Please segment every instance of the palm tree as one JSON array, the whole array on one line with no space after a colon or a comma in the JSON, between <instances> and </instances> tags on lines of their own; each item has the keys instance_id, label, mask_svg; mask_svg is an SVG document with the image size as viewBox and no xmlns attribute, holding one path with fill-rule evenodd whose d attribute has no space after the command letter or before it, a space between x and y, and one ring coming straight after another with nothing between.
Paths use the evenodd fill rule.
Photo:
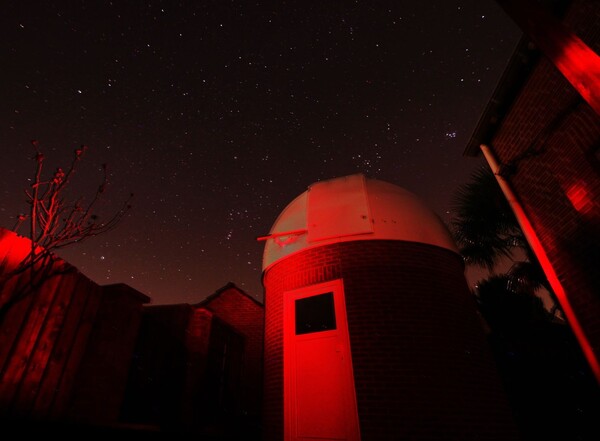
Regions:
<instances>
[{"instance_id":1,"label":"palm tree","mask_svg":"<svg viewBox=\"0 0 600 441\"><path fill-rule=\"evenodd\" d=\"M453 201L453 211L455 215L451 222L451 230L458 245L461 253L467 264L482 266L493 272L496 265L504 258L511 258L515 247L522 247L525 241L516 219L494 176L490 169L482 167L474 172L469 182L458 188Z\"/></svg>"},{"instance_id":2,"label":"palm tree","mask_svg":"<svg viewBox=\"0 0 600 441\"><path fill-rule=\"evenodd\" d=\"M513 261L512 266L502 277L509 292L534 294L541 286L547 289L554 303L551 313L554 315L559 307L545 275L537 259L528 244L513 212L500 188L492 171L486 167L481 167L472 174L470 181L457 189L452 208L455 215L450 224L450 229L466 264L482 267L494 274L498 264L509 259ZM522 260L516 260L516 255L523 256Z\"/></svg>"},{"instance_id":3,"label":"palm tree","mask_svg":"<svg viewBox=\"0 0 600 441\"><path fill-rule=\"evenodd\" d=\"M480 313L488 327L488 338L517 423L525 440L561 437L572 439L598 439L594 418L599 406L596 381L569 327L555 321L555 316L559 306L546 278L492 172L486 167L475 171L470 181L458 189L455 195L453 210L455 215L450 224L451 231L467 265L475 265L488 269L491 274L484 280L478 282L474 292ZM555 303L549 312L535 292L544 286ZM513 260L509 269L499 274L495 270L507 260ZM586 428L591 428L596 433L587 436ZM551 425L547 421L559 421Z\"/></svg>"}]
</instances>

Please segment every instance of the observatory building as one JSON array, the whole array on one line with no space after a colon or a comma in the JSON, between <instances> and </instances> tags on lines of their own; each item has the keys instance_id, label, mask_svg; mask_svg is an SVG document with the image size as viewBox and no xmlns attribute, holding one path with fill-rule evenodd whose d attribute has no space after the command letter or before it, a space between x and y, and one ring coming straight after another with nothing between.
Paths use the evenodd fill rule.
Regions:
<instances>
[{"instance_id":1,"label":"observatory building","mask_svg":"<svg viewBox=\"0 0 600 441\"><path fill-rule=\"evenodd\" d=\"M268 440L484 439L514 439L516 431L465 277L463 262L443 222L415 195L395 185L356 174L313 184L282 211L265 240L263 263L263 282L265 289L264 408L264 437Z\"/></svg>"}]
</instances>

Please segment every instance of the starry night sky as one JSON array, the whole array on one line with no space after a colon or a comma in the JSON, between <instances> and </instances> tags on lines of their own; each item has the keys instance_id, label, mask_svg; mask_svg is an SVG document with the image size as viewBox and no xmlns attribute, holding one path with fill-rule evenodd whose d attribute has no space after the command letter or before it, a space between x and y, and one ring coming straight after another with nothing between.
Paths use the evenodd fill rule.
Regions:
<instances>
[{"instance_id":1,"label":"starry night sky","mask_svg":"<svg viewBox=\"0 0 600 441\"><path fill-rule=\"evenodd\" d=\"M150 296L154 303L198 302L230 281L262 301L261 264L264 243L255 238L266 234L283 208L315 181L361 172L367 176L392 182L417 194L448 222L453 193L484 160L462 157L462 153L522 33L493 0L248 2L242 1L91 1L13 2L4 5L0 25L0 226L12 228L17 214L28 210L24 195L34 171L32 139L37 139L47 159L47 172L69 163L73 150L83 144L90 146L74 181L78 194L91 195L102 178L100 164L108 163L110 174L106 214L134 192L133 208L116 230L62 250L60 254L99 284L124 282Z\"/></svg>"}]
</instances>

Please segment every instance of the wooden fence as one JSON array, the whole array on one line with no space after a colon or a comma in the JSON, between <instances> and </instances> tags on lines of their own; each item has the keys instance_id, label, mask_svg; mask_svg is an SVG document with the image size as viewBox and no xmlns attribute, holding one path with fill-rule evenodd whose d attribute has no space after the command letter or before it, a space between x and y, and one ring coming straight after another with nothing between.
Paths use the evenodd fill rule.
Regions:
<instances>
[{"instance_id":1,"label":"wooden fence","mask_svg":"<svg viewBox=\"0 0 600 441\"><path fill-rule=\"evenodd\" d=\"M47 268L37 267L9 277L18 265L31 251L31 241L0 227L0 416L7 418L26 418L76 421L108 425L117 421L125 386L133 348L140 324L142 304L149 301L148 297L123 284L99 286L63 260L46 261Z\"/></svg>"}]
</instances>

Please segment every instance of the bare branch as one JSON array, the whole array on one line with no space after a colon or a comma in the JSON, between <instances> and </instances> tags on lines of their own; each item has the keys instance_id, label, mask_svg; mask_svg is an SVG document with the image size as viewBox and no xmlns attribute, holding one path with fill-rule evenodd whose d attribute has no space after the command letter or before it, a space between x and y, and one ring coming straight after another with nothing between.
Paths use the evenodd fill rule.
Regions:
<instances>
[{"instance_id":1,"label":"bare branch","mask_svg":"<svg viewBox=\"0 0 600 441\"><path fill-rule=\"evenodd\" d=\"M125 200L122 206L103 222L96 212L108 185L108 176L106 164L102 164L102 179L89 203L84 203L84 197L69 202L64 196L66 191L88 146L82 146L75 150L73 158L67 170L58 167L49 179L42 180L45 159L38 142L34 140L32 144L35 151L35 165L33 181L30 189L25 191L26 199L30 206L30 213L19 215L13 229L16 233L25 222L29 222L29 238L31 242L31 251L14 269L6 274L0 274L0 282L5 282L8 278L21 275L29 270L30 274L28 285L22 289L17 289L12 298L4 305L0 305L0 317L5 311L6 305L11 305L36 288L42 279L46 279L56 260L53 251L112 230L119 224L131 207L132 194Z\"/></svg>"}]
</instances>

